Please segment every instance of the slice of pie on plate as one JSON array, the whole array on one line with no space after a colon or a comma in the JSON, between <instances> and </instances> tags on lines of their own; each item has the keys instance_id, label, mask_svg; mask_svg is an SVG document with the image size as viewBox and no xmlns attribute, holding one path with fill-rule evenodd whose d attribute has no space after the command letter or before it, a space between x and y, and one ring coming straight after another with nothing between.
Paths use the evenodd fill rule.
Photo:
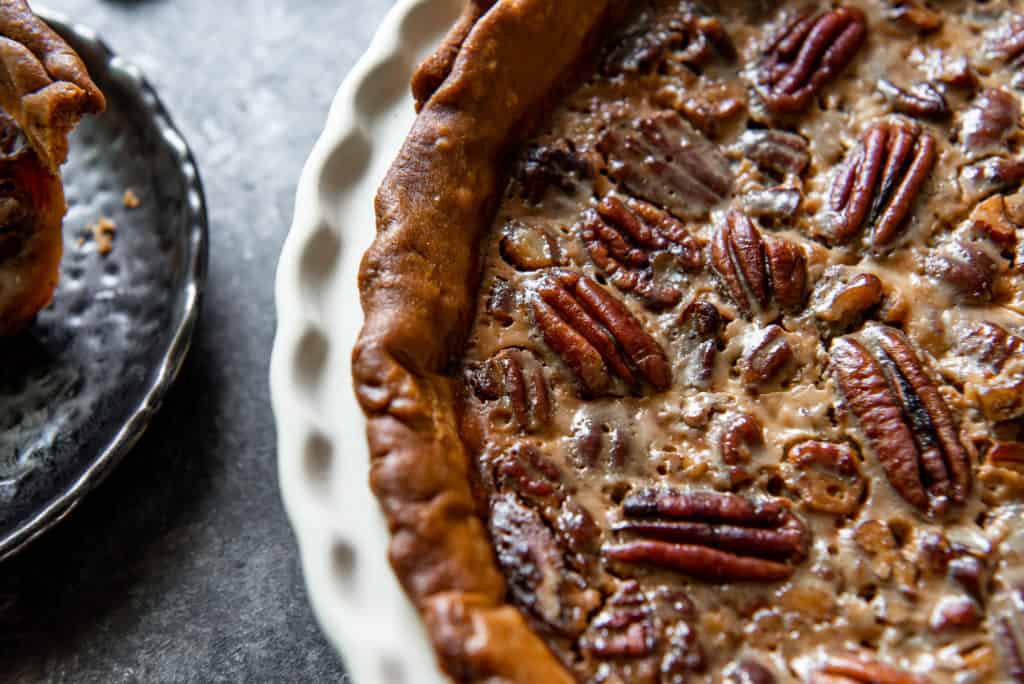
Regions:
<instances>
[{"instance_id":1,"label":"slice of pie on plate","mask_svg":"<svg viewBox=\"0 0 1024 684\"><path fill-rule=\"evenodd\" d=\"M62 244L61 227L66 208L59 168L68 156L68 136L83 115L103 112L105 100L76 53L20 0L6 0L0 4L0 336L16 334L31 322L38 311L50 302L58 281Z\"/></svg>"},{"instance_id":2,"label":"slice of pie on plate","mask_svg":"<svg viewBox=\"0 0 1024 684\"><path fill-rule=\"evenodd\" d=\"M446 42L413 79L419 115L377 196L378 237L364 258L359 282L367 321L352 358L356 392L369 421L371 485L391 526L391 565L425 621L443 670L455 681L634 683L727 682L848 684L1024 682L1024 132L1024 8L1008 0L728 3L501 0L470 3Z\"/></svg>"}]
</instances>

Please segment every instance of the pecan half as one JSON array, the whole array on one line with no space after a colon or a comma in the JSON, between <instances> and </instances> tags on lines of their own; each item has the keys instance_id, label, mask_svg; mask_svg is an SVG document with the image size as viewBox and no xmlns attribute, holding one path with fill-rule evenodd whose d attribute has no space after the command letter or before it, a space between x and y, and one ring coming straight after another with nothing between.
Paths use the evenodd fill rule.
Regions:
<instances>
[{"instance_id":1,"label":"pecan half","mask_svg":"<svg viewBox=\"0 0 1024 684\"><path fill-rule=\"evenodd\" d=\"M1024 491L1024 442L996 442L988 451L984 463L979 471L979 479L1001 499L1019 498Z\"/></svg>"},{"instance_id":2,"label":"pecan half","mask_svg":"<svg viewBox=\"0 0 1024 684\"><path fill-rule=\"evenodd\" d=\"M637 196L654 203L684 219L698 219L707 215L712 208L731 195L734 177L728 162L721 150L676 113L667 111L636 119L620 121L610 126L599 140L598 149L607 157L609 174Z\"/></svg>"},{"instance_id":3,"label":"pecan half","mask_svg":"<svg viewBox=\"0 0 1024 684\"><path fill-rule=\"evenodd\" d=\"M648 11L638 19L633 30L622 37L603 62L603 72L608 75L628 74L648 72L667 59L697 66L707 62L717 55L732 60L736 55L736 48L719 18L701 16L687 10L688 4L670 3L662 12Z\"/></svg>"},{"instance_id":4,"label":"pecan half","mask_svg":"<svg viewBox=\"0 0 1024 684\"><path fill-rule=\"evenodd\" d=\"M569 453L574 465L581 469L599 468L615 472L620 471L629 463L633 441L629 432L619 420L598 420L586 409L582 409L574 420L572 436L569 445Z\"/></svg>"},{"instance_id":5,"label":"pecan half","mask_svg":"<svg viewBox=\"0 0 1024 684\"><path fill-rule=\"evenodd\" d=\"M950 240L931 253L926 260L925 268L928 274L949 285L966 301L976 303L990 300L992 296L992 289L1000 270L999 255L990 254L990 249L980 241L966 240Z\"/></svg>"},{"instance_id":6,"label":"pecan half","mask_svg":"<svg viewBox=\"0 0 1024 684\"><path fill-rule=\"evenodd\" d=\"M801 176L810 163L809 143L802 135L775 129L754 129L745 131L738 141L738 145L743 154L754 162L759 168L782 177L792 175Z\"/></svg>"},{"instance_id":7,"label":"pecan half","mask_svg":"<svg viewBox=\"0 0 1024 684\"><path fill-rule=\"evenodd\" d=\"M996 29L989 34L987 42L989 54L994 57L1014 67L1024 66L1024 15L1014 14L999 22Z\"/></svg>"},{"instance_id":8,"label":"pecan half","mask_svg":"<svg viewBox=\"0 0 1024 684\"><path fill-rule=\"evenodd\" d=\"M717 354L724 322L717 308L705 299L696 299L687 306L680 317L678 328L678 339L681 347L686 355L682 375L682 381L685 385L701 389L709 389L713 379Z\"/></svg>"},{"instance_id":9,"label":"pecan half","mask_svg":"<svg viewBox=\"0 0 1024 684\"><path fill-rule=\"evenodd\" d=\"M587 159L578 152L569 140L558 140L548 144L535 144L528 147L516 170L515 177L521 187L523 196L532 203L539 203L551 187L568 194L576 193L579 181L592 177L593 170Z\"/></svg>"},{"instance_id":10,"label":"pecan half","mask_svg":"<svg viewBox=\"0 0 1024 684\"><path fill-rule=\"evenodd\" d=\"M885 79L880 79L878 83L878 90L886 99L894 112L921 118L940 119L949 116L950 110L946 100L942 93L930 84L925 82L915 84L907 89L902 88Z\"/></svg>"},{"instance_id":11,"label":"pecan half","mask_svg":"<svg viewBox=\"0 0 1024 684\"><path fill-rule=\"evenodd\" d=\"M533 271L558 265L562 262L561 251L557 241L548 229L542 225L529 225L517 220L512 220L504 226L499 246L500 252L504 260L520 271Z\"/></svg>"},{"instance_id":12,"label":"pecan half","mask_svg":"<svg viewBox=\"0 0 1024 684\"><path fill-rule=\"evenodd\" d=\"M929 679L903 671L877 661L851 656L830 656L809 679L809 684L929 684Z\"/></svg>"},{"instance_id":13,"label":"pecan half","mask_svg":"<svg viewBox=\"0 0 1024 684\"><path fill-rule=\"evenodd\" d=\"M949 578L955 582L977 601L983 604L989 578L988 567L985 561L969 554L960 549L954 549L951 545L949 553L950 557L947 568Z\"/></svg>"},{"instance_id":14,"label":"pecan half","mask_svg":"<svg viewBox=\"0 0 1024 684\"><path fill-rule=\"evenodd\" d=\"M1009 680L1019 684L1024 683L1024 589L1014 588L1005 592L996 599L992 619L992 630L1002 658L1005 673Z\"/></svg>"},{"instance_id":15,"label":"pecan half","mask_svg":"<svg viewBox=\"0 0 1024 684\"><path fill-rule=\"evenodd\" d=\"M1017 231L1020 227L1019 223L1023 217L1016 214L1014 205L1020 198L1015 196L1013 201L1003 195L995 195L981 202L973 208L966 224L967 231L969 235L989 240L1005 252L1014 252L1018 246Z\"/></svg>"},{"instance_id":16,"label":"pecan half","mask_svg":"<svg viewBox=\"0 0 1024 684\"><path fill-rule=\"evenodd\" d=\"M651 564L681 572L702 580L718 582L771 582L786 579L794 573L794 566L806 557L809 537L801 521L778 501L755 502L733 494L714 492L677 492L669 490L652 490L627 497L623 503L624 520L613 527L617 533L639 535L640 539L604 547L604 555L611 560L631 564Z\"/></svg>"},{"instance_id":17,"label":"pecan half","mask_svg":"<svg viewBox=\"0 0 1024 684\"><path fill-rule=\"evenodd\" d=\"M506 279L496 278L489 291L486 304L486 311L494 320L504 326L511 325L515 320L515 313L517 309L517 302L515 290Z\"/></svg>"},{"instance_id":18,"label":"pecan half","mask_svg":"<svg viewBox=\"0 0 1024 684\"><path fill-rule=\"evenodd\" d=\"M649 661L642 671L657 670L662 677L656 681L671 683L687 681L686 676L703 671L706 665L703 650L690 623L696 618L696 611L687 596L679 591L664 587L645 592L636 581L630 580L622 584L593 619L579 642L583 652L606 662L608 668L622 668L622 681L633 681L635 672L628 669L632 661Z\"/></svg>"},{"instance_id":19,"label":"pecan half","mask_svg":"<svg viewBox=\"0 0 1024 684\"><path fill-rule=\"evenodd\" d=\"M535 320L546 341L563 359L577 377L588 394L598 395L608 391L612 374L632 387L636 386L638 377L645 379L657 390L667 389L671 383L671 369L667 358L660 345L644 329L640 321L619 301L592 279L571 272L559 272L546 277L538 284L532 303Z\"/></svg>"},{"instance_id":20,"label":"pecan half","mask_svg":"<svg viewBox=\"0 0 1024 684\"><path fill-rule=\"evenodd\" d=\"M747 414L733 414L725 421L720 434L719 452L724 463L728 465L737 465L749 463L752 457L751 449L763 444L763 427L757 419Z\"/></svg>"},{"instance_id":21,"label":"pecan half","mask_svg":"<svg viewBox=\"0 0 1024 684\"><path fill-rule=\"evenodd\" d=\"M639 658L653 654L657 645L658 631L655 622L654 607L650 604L649 599L636 581L628 581L609 598L604 607L594 618L580 641L581 648L587 653L602 658Z\"/></svg>"},{"instance_id":22,"label":"pecan half","mask_svg":"<svg viewBox=\"0 0 1024 684\"><path fill-rule=\"evenodd\" d=\"M791 372L783 374L793 358L793 352L783 329L777 325L771 325L755 334L750 341L739 363L741 371L741 380L748 389L755 389L759 387L786 380Z\"/></svg>"},{"instance_id":23,"label":"pecan half","mask_svg":"<svg viewBox=\"0 0 1024 684\"><path fill-rule=\"evenodd\" d=\"M776 223L788 223L797 215L803 200L802 192L796 188L782 187L773 187L759 190L753 190L741 196L741 205L744 212L752 218L760 219L769 225Z\"/></svg>"},{"instance_id":24,"label":"pecan half","mask_svg":"<svg viewBox=\"0 0 1024 684\"><path fill-rule=\"evenodd\" d=\"M867 36L867 24L865 14L857 8L842 7L821 14L799 13L787 20L778 35L767 47L756 73L756 87L769 110L775 113L786 114L798 113L806 108L827 83L837 77L854 58Z\"/></svg>"},{"instance_id":25,"label":"pecan half","mask_svg":"<svg viewBox=\"0 0 1024 684\"><path fill-rule=\"evenodd\" d=\"M942 26L944 16L923 6L915 0L899 0L891 2L885 13L885 17L911 29L926 33L936 30Z\"/></svg>"},{"instance_id":26,"label":"pecan half","mask_svg":"<svg viewBox=\"0 0 1024 684\"><path fill-rule=\"evenodd\" d=\"M933 609L929 619L929 628L934 632L938 633L975 628L979 626L983 618L981 608L976 601L969 597L961 595L948 595L939 600Z\"/></svg>"},{"instance_id":27,"label":"pecan half","mask_svg":"<svg viewBox=\"0 0 1024 684\"><path fill-rule=\"evenodd\" d=\"M802 305L805 296L807 275L806 259L800 247L786 240L776 238L766 241L751 220L741 212L731 211L716 229L711 246L711 264L731 296L744 315L755 316L767 311L774 303L783 309Z\"/></svg>"},{"instance_id":28,"label":"pecan half","mask_svg":"<svg viewBox=\"0 0 1024 684\"><path fill-rule=\"evenodd\" d=\"M972 402L977 404L986 418L994 422L1012 421L1024 415L1024 358L1017 353L1007 359L997 375L973 380L965 385L965 396Z\"/></svg>"},{"instance_id":29,"label":"pecan half","mask_svg":"<svg viewBox=\"0 0 1024 684\"><path fill-rule=\"evenodd\" d=\"M832 266L827 269L816 285L811 297L813 312L818 319L829 324L840 331L849 329L859 324L870 310L882 302L884 285L875 274L861 272L857 273L840 266Z\"/></svg>"},{"instance_id":30,"label":"pecan half","mask_svg":"<svg viewBox=\"0 0 1024 684\"><path fill-rule=\"evenodd\" d=\"M566 566L564 555L555 537L539 513L520 502L514 494L509 493L496 496L491 500L489 526L499 563L508 581L508 590L513 599L537 618L556 631L569 636L579 635L586 627L588 614L600 604L600 593L587 587L585 580Z\"/></svg>"},{"instance_id":31,"label":"pecan half","mask_svg":"<svg viewBox=\"0 0 1024 684\"><path fill-rule=\"evenodd\" d=\"M729 667L726 681L729 684L776 684L776 677L769 669L757 661L747 658Z\"/></svg>"},{"instance_id":32,"label":"pecan half","mask_svg":"<svg viewBox=\"0 0 1024 684\"><path fill-rule=\"evenodd\" d=\"M659 92L659 101L683 114L687 120L707 136L714 137L718 135L724 125L745 111L747 106L745 92L740 85L734 82L726 82L710 81L697 88L687 88L679 90L664 90Z\"/></svg>"},{"instance_id":33,"label":"pecan half","mask_svg":"<svg viewBox=\"0 0 1024 684\"><path fill-rule=\"evenodd\" d=\"M596 265L607 274L611 282L622 291L634 293L643 298L648 307L658 309L674 306L681 299L681 292L674 285L658 282L655 272L655 260L660 258L683 270L692 271L703 266L703 257L700 244L677 219L648 203L633 199L624 202L608 194L594 210L589 210L585 215L580 235Z\"/></svg>"},{"instance_id":34,"label":"pecan half","mask_svg":"<svg viewBox=\"0 0 1024 684\"><path fill-rule=\"evenodd\" d=\"M970 489L971 473L969 458L958 437L950 410L906 337L896 329L874 324L865 329L862 342L851 337L839 338L832 343L831 354L836 381L850 411L857 419L895 490L909 503L922 511L935 515L943 514L951 503L963 503Z\"/></svg>"},{"instance_id":35,"label":"pecan half","mask_svg":"<svg viewBox=\"0 0 1024 684\"><path fill-rule=\"evenodd\" d=\"M551 406L548 388L542 365L533 352L520 348L507 348L498 352L481 364L468 370L469 381L474 393L479 399L490 402L501 401L502 414L498 416L496 411L492 411L492 418L506 418L509 425L517 432L530 433L543 431L551 420Z\"/></svg>"},{"instance_id":36,"label":"pecan half","mask_svg":"<svg viewBox=\"0 0 1024 684\"><path fill-rule=\"evenodd\" d=\"M1002 89L989 88L982 91L964 111L959 124L959 138L965 154L971 161L992 155L1005 154L1006 140L1018 129L1021 113L1020 103L1014 95Z\"/></svg>"},{"instance_id":37,"label":"pecan half","mask_svg":"<svg viewBox=\"0 0 1024 684\"><path fill-rule=\"evenodd\" d=\"M889 246L909 217L913 206L937 159L937 145L934 136L909 123L881 122L873 125L865 132L861 145L849 156L834 180L829 201L830 212L827 218L829 237L835 243L846 242L864 228L872 230L870 241L875 249Z\"/></svg>"},{"instance_id":38,"label":"pecan half","mask_svg":"<svg viewBox=\"0 0 1024 684\"><path fill-rule=\"evenodd\" d=\"M556 464L550 460L534 445L524 442L519 442L503 452L494 461L491 474L493 488L498 491L514 492L540 503L549 504L557 504L563 497L562 487L563 479L562 472Z\"/></svg>"},{"instance_id":39,"label":"pecan half","mask_svg":"<svg viewBox=\"0 0 1024 684\"><path fill-rule=\"evenodd\" d=\"M955 55L944 49L936 47L923 49L916 53L914 61L921 69L927 78L951 87L964 90L974 90L978 85L978 77L972 68L971 63L965 55Z\"/></svg>"},{"instance_id":40,"label":"pecan half","mask_svg":"<svg viewBox=\"0 0 1024 684\"><path fill-rule=\"evenodd\" d=\"M1010 189L1020 184L1024 179L1024 158L1010 158L995 156L962 167L960 174L960 182L965 201L976 202L996 193Z\"/></svg>"},{"instance_id":41,"label":"pecan half","mask_svg":"<svg viewBox=\"0 0 1024 684\"><path fill-rule=\"evenodd\" d=\"M987 320L972 320L959 329L954 348L957 352L972 357L988 374L997 374L1011 357L1024 352L1024 339Z\"/></svg>"},{"instance_id":42,"label":"pecan half","mask_svg":"<svg viewBox=\"0 0 1024 684\"><path fill-rule=\"evenodd\" d=\"M844 516L853 514L858 509L865 494L866 485L860 469L857 454L849 445L811 440L796 444L787 454L787 462L792 468L791 485L800 495L801 501L810 509L828 514Z\"/></svg>"}]
</instances>

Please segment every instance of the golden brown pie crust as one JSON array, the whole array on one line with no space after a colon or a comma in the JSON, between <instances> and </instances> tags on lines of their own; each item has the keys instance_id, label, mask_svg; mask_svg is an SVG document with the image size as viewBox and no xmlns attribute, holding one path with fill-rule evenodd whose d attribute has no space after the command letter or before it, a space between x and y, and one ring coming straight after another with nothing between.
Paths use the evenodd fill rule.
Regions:
<instances>
[{"instance_id":1,"label":"golden brown pie crust","mask_svg":"<svg viewBox=\"0 0 1024 684\"><path fill-rule=\"evenodd\" d=\"M468 454L460 438L455 410L455 382L443 373L458 352L472 318L479 268L478 246L502 190L501 158L520 136L523 122L576 63L587 37L596 30L610 7L607 0L566 1L504 0L487 9L487 3L472 2L438 53L429 59L413 81L422 110L376 198L378 237L363 259L359 282L366 321L352 359L357 396L368 417L372 485L391 528L390 560L402 584L422 614L445 670L459 681L569 682L573 681L505 597L505 585L471 491ZM540 41L551 49L530 49Z\"/></svg>"}]
</instances>

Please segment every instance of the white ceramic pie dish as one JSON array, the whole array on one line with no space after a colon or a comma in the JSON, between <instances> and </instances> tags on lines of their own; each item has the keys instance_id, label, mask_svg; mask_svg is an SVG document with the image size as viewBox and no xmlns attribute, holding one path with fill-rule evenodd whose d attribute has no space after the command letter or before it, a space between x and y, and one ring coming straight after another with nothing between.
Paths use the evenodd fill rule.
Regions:
<instances>
[{"instance_id":1,"label":"white ceramic pie dish","mask_svg":"<svg viewBox=\"0 0 1024 684\"><path fill-rule=\"evenodd\" d=\"M413 122L414 112L409 83L416 65L436 47L461 10L464 0L400 0L387 16L369 48L342 84L331 108L327 123L307 162L298 187L294 220L280 259L276 282L277 331L271 366L271 396L277 426L279 473L284 503L298 539L307 586L315 614L328 637L339 650L355 684L444 682L419 617L397 582L387 561L388 532L368 484L369 456L364 436L365 422L351 387L350 354L362 322L356 282L359 261L376 233L372 197Z\"/></svg>"}]
</instances>

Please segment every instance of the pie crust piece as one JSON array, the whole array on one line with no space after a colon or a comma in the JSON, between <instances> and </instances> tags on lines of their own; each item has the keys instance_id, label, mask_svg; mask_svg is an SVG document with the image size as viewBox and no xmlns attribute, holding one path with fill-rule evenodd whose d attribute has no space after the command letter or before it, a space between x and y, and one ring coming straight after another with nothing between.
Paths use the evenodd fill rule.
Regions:
<instances>
[{"instance_id":1,"label":"pie crust piece","mask_svg":"<svg viewBox=\"0 0 1024 684\"><path fill-rule=\"evenodd\" d=\"M16 334L31 322L37 312L49 303L58 281L62 247L61 227L66 207L59 170L68 154L68 136L83 115L103 112L105 100L76 53L21 0L4 0L0 6L0 179L0 337Z\"/></svg>"}]
</instances>

